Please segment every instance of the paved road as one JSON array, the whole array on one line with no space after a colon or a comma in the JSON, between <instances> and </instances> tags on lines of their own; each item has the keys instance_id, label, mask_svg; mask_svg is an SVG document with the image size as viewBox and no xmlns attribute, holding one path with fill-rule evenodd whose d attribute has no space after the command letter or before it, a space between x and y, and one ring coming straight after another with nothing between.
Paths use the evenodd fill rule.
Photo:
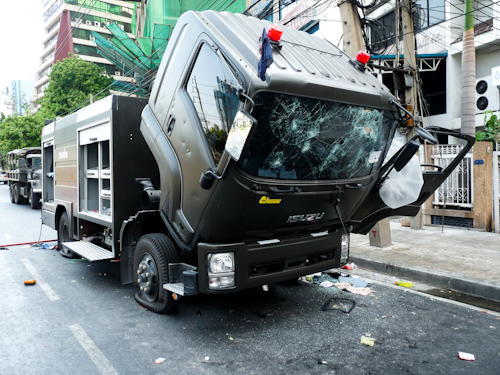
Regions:
<instances>
[{"instance_id":1,"label":"paved road","mask_svg":"<svg viewBox=\"0 0 500 375\"><path fill-rule=\"evenodd\" d=\"M500 316L392 286L372 283L373 296L361 296L306 284L282 285L271 287L270 291L252 290L236 294L216 296L199 296L183 299L174 315L157 315L142 308L132 299L133 287L119 284L119 264L107 262L92 263L70 261L60 256L57 251L17 246L0 252L0 374L205 374L496 374L500 365ZM7 205L8 189L0 185L0 225L2 237L8 232L14 241L25 242L37 237L39 213L26 206ZM357 303L351 313L345 314L339 311L321 311L322 305L332 297L347 298ZM457 351L472 353L477 358L474 363L457 359ZM373 347L360 344L361 335L377 339ZM37 285L25 286L22 281L36 277ZM166 358L162 364L153 363L159 357Z\"/></svg>"}]
</instances>

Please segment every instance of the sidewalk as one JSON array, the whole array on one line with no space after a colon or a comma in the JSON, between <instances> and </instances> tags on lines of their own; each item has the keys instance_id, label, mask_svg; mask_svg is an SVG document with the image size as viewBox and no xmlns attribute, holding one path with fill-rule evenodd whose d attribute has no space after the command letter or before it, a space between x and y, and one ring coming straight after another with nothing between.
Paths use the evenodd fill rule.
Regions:
<instances>
[{"instance_id":1,"label":"sidewalk","mask_svg":"<svg viewBox=\"0 0 500 375\"><path fill-rule=\"evenodd\" d=\"M391 222L391 235L392 245L382 248L370 246L368 235L351 234L350 255L350 262L354 262L359 267L397 276L443 288L492 300L500 301L500 234L477 231L470 229L444 227L443 233L440 226L425 226L423 230L416 230L406 227L401 227L400 222Z\"/></svg>"}]
</instances>

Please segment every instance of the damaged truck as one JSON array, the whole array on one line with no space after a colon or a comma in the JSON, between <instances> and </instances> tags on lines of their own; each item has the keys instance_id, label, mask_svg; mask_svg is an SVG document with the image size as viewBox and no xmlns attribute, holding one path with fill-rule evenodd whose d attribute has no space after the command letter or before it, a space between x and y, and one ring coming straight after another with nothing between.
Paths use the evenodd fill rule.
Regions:
<instances>
[{"instance_id":1,"label":"damaged truck","mask_svg":"<svg viewBox=\"0 0 500 375\"><path fill-rule=\"evenodd\" d=\"M67 257L80 256L90 261L107 260L120 261L122 283L136 283L135 299L143 306L157 313L169 312L182 295L227 293L293 279L304 275L341 266L349 260L349 233L367 233L378 220L395 215L413 216L472 148L473 138L443 128L415 128L415 136L400 148L388 153L397 128L404 126L408 116L385 86L366 70L361 62L352 59L327 41L294 29L271 27L271 23L237 13L187 12L180 17L167 48L148 100L112 95L44 127L42 135L43 171L43 223L57 230L60 253ZM417 166L418 187L397 189L398 175L407 170L421 144L454 136L467 144L458 157L445 168ZM416 194L412 197L406 194L412 189Z\"/></svg>"}]
</instances>

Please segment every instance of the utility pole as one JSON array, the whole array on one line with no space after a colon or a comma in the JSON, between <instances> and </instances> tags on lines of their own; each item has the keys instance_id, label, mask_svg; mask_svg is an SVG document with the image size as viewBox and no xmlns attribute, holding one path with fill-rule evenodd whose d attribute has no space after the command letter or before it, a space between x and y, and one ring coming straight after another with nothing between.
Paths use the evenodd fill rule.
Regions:
<instances>
[{"instance_id":1,"label":"utility pole","mask_svg":"<svg viewBox=\"0 0 500 375\"><path fill-rule=\"evenodd\" d=\"M339 8L342 22L344 45L344 50L351 58L355 58L360 51L364 51L365 49L361 26L357 8L353 3L348 0L341 0L339 3Z\"/></svg>"},{"instance_id":2,"label":"utility pole","mask_svg":"<svg viewBox=\"0 0 500 375\"><path fill-rule=\"evenodd\" d=\"M357 7L354 3L347 0L341 0L339 7L343 29L344 47L345 52L352 58L355 58L360 51L365 51L365 47L362 32L361 24ZM370 246L383 247L391 245L390 220L391 219L387 218L378 222L369 232Z\"/></svg>"},{"instance_id":3,"label":"utility pole","mask_svg":"<svg viewBox=\"0 0 500 375\"><path fill-rule=\"evenodd\" d=\"M412 113L415 123L411 125L415 126L420 119L418 108L418 97L417 90L418 84L417 79L417 63L415 47L414 22L413 17L413 0L401 0L402 4L401 10L402 18L403 45L404 61L404 68L411 72L410 74L405 76L405 103L408 111ZM423 229L423 216L421 208L417 215L411 218L411 229ZM414 130L411 126L407 135L408 141L414 134ZM397 38L397 43L399 43L399 38Z\"/></svg>"}]
</instances>

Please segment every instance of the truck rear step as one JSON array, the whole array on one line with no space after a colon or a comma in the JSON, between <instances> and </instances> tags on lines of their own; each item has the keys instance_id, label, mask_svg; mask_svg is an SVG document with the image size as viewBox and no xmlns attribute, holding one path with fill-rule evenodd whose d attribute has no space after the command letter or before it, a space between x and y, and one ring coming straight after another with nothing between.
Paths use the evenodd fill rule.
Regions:
<instances>
[{"instance_id":1,"label":"truck rear step","mask_svg":"<svg viewBox=\"0 0 500 375\"><path fill-rule=\"evenodd\" d=\"M101 247L90 242L84 241L80 241L76 242L66 242L62 244L65 248L70 250L91 262L101 260L110 259L114 258L113 252L105 249Z\"/></svg>"}]
</instances>

